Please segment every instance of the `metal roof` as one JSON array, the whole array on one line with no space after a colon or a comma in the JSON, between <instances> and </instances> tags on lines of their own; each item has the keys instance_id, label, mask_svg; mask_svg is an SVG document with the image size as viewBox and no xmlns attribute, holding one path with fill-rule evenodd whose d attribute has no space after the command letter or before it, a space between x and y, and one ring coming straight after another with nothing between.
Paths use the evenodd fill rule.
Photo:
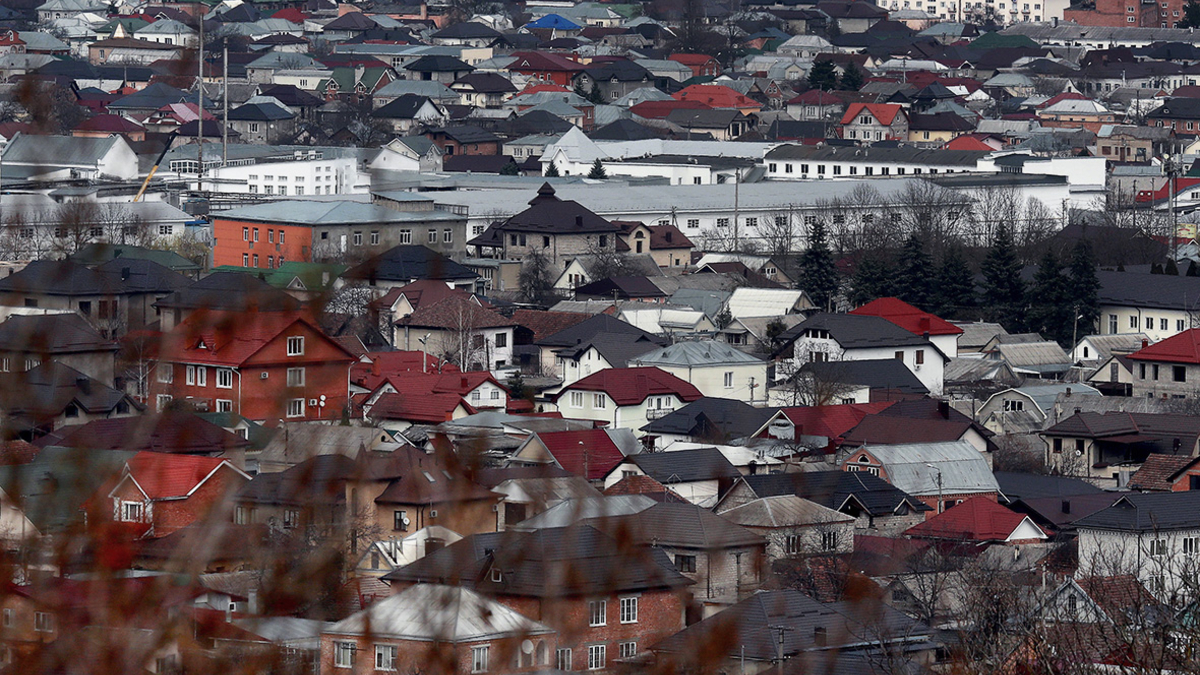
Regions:
<instances>
[{"instance_id":1,"label":"metal roof","mask_svg":"<svg viewBox=\"0 0 1200 675\"><path fill-rule=\"evenodd\" d=\"M422 641L473 642L505 637L513 637L553 633L552 629L470 589L436 584L417 584L402 592L382 600L368 608L330 626L326 632L333 634L397 638Z\"/></svg>"},{"instance_id":2,"label":"metal roof","mask_svg":"<svg viewBox=\"0 0 1200 675\"><path fill-rule=\"evenodd\" d=\"M632 360L632 365L661 366L685 366L690 367L719 366L763 363L760 359L736 349L725 342L713 340L698 340L681 342L646 353Z\"/></svg>"},{"instance_id":3,"label":"metal roof","mask_svg":"<svg viewBox=\"0 0 1200 675\"><path fill-rule=\"evenodd\" d=\"M989 492L999 492L999 486L989 467L985 456L968 441L956 441L920 444L875 445L863 448L883 464L890 484L912 495L933 495L940 491L944 494L967 494ZM941 478L940 489L938 478L940 472Z\"/></svg>"}]
</instances>

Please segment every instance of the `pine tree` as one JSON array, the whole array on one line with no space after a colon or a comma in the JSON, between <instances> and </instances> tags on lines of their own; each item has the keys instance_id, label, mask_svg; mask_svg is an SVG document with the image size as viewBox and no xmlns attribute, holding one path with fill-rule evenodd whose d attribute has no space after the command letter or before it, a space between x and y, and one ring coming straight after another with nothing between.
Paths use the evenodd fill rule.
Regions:
<instances>
[{"instance_id":1,"label":"pine tree","mask_svg":"<svg viewBox=\"0 0 1200 675\"><path fill-rule=\"evenodd\" d=\"M850 282L849 300L852 305L859 306L881 297L891 295L893 291L893 272L887 260L881 255L868 253L860 261Z\"/></svg>"},{"instance_id":2,"label":"pine tree","mask_svg":"<svg viewBox=\"0 0 1200 675\"><path fill-rule=\"evenodd\" d=\"M560 177L560 173L555 163L551 162L546 169L544 173L544 177Z\"/></svg>"},{"instance_id":3,"label":"pine tree","mask_svg":"<svg viewBox=\"0 0 1200 675\"><path fill-rule=\"evenodd\" d=\"M603 180L608 178L607 174L604 167L599 158L596 158L587 176L590 179L598 179Z\"/></svg>"},{"instance_id":4,"label":"pine tree","mask_svg":"<svg viewBox=\"0 0 1200 675\"><path fill-rule=\"evenodd\" d=\"M839 88L848 91L857 91L864 85L864 77L862 71L854 63L849 63L845 68L840 79Z\"/></svg>"},{"instance_id":5,"label":"pine tree","mask_svg":"<svg viewBox=\"0 0 1200 675\"><path fill-rule=\"evenodd\" d=\"M1029 308L1027 314L1030 328L1048 339L1065 346L1071 341L1074 318L1072 302L1069 296L1068 281L1064 275L1061 263L1053 249L1047 248L1040 262L1032 284L1028 290L1029 300Z\"/></svg>"},{"instance_id":6,"label":"pine tree","mask_svg":"<svg viewBox=\"0 0 1200 675\"><path fill-rule=\"evenodd\" d=\"M1084 334L1095 331L1100 317L1098 296L1100 284L1098 279L1095 260L1090 243L1082 238L1072 250L1068 281L1068 294L1075 313L1073 316L1079 316L1078 329Z\"/></svg>"},{"instance_id":7,"label":"pine tree","mask_svg":"<svg viewBox=\"0 0 1200 675\"><path fill-rule=\"evenodd\" d=\"M1175 24L1175 28L1200 28L1200 3L1195 0L1188 0L1185 4L1183 9L1184 15L1182 19Z\"/></svg>"},{"instance_id":8,"label":"pine tree","mask_svg":"<svg viewBox=\"0 0 1200 675\"><path fill-rule=\"evenodd\" d=\"M950 247L945 251L939 268L933 293L935 313L944 318L964 318L978 305L975 295L975 281L965 258L957 247Z\"/></svg>"},{"instance_id":9,"label":"pine tree","mask_svg":"<svg viewBox=\"0 0 1200 675\"><path fill-rule=\"evenodd\" d=\"M932 291L933 261L925 249L924 241L915 233L910 235L904 244L895 273L896 296L902 300L921 309L931 308Z\"/></svg>"},{"instance_id":10,"label":"pine tree","mask_svg":"<svg viewBox=\"0 0 1200 675\"><path fill-rule=\"evenodd\" d=\"M810 70L808 77L809 88L827 91L833 90L838 85L838 78L835 65L832 61L824 60L815 63Z\"/></svg>"},{"instance_id":11,"label":"pine tree","mask_svg":"<svg viewBox=\"0 0 1200 675\"><path fill-rule=\"evenodd\" d=\"M981 266L981 271L984 278L983 291L981 299L983 306L988 308L987 315L990 320L999 322L1008 332L1019 332L1024 328L1023 314L1025 299L1025 285L1020 277L1021 265L1016 253L1011 232L1006 224L1002 223L998 225L992 245Z\"/></svg>"},{"instance_id":12,"label":"pine tree","mask_svg":"<svg viewBox=\"0 0 1200 675\"><path fill-rule=\"evenodd\" d=\"M798 287L806 292L816 307L823 311L830 309L840 284L833 256L828 246L824 222L819 218L810 230L808 248L798 257Z\"/></svg>"}]
</instances>

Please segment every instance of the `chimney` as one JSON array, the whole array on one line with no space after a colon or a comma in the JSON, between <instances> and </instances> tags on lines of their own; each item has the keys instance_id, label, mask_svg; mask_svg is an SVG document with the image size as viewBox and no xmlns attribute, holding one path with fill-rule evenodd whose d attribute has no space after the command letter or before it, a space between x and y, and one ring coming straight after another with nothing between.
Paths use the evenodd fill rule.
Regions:
<instances>
[{"instance_id":1,"label":"chimney","mask_svg":"<svg viewBox=\"0 0 1200 675\"><path fill-rule=\"evenodd\" d=\"M1148 347L1148 339L1144 338L1143 338L1141 342L1141 348L1144 349Z\"/></svg>"},{"instance_id":2,"label":"chimney","mask_svg":"<svg viewBox=\"0 0 1200 675\"><path fill-rule=\"evenodd\" d=\"M258 591L252 588L248 593L248 612L251 614L259 614L259 604Z\"/></svg>"},{"instance_id":3,"label":"chimney","mask_svg":"<svg viewBox=\"0 0 1200 675\"><path fill-rule=\"evenodd\" d=\"M813 632L813 638L815 646L822 647L826 646L827 642L827 629L823 626L815 626Z\"/></svg>"},{"instance_id":4,"label":"chimney","mask_svg":"<svg viewBox=\"0 0 1200 675\"><path fill-rule=\"evenodd\" d=\"M461 386L465 388L467 386L468 382L467 378L465 376L461 378Z\"/></svg>"},{"instance_id":5,"label":"chimney","mask_svg":"<svg viewBox=\"0 0 1200 675\"><path fill-rule=\"evenodd\" d=\"M1064 499L1061 503L1061 510L1063 514L1071 514L1071 504L1069 500Z\"/></svg>"},{"instance_id":6,"label":"chimney","mask_svg":"<svg viewBox=\"0 0 1200 675\"><path fill-rule=\"evenodd\" d=\"M1068 386L1065 391L1065 395L1066 397L1070 397L1072 393L1072 388Z\"/></svg>"},{"instance_id":7,"label":"chimney","mask_svg":"<svg viewBox=\"0 0 1200 675\"><path fill-rule=\"evenodd\" d=\"M928 316L923 316L919 318L919 326L921 330L926 331L926 336L930 327L930 320Z\"/></svg>"},{"instance_id":8,"label":"chimney","mask_svg":"<svg viewBox=\"0 0 1200 675\"><path fill-rule=\"evenodd\" d=\"M922 335L923 339L927 340L927 342L930 338L930 333L928 330L924 331Z\"/></svg>"},{"instance_id":9,"label":"chimney","mask_svg":"<svg viewBox=\"0 0 1200 675\"><path fill-rule=\"evenodd\" d=\"M950 405L948 401L938 401L938 411L943 419L949 419L950 415Z\"/></svg>"},{"instance_id":10,"label":"chimney","mask_svg":"<svg viewBox=\"0 0 1200 675\"><path fill-rule=\"evenodd\" d=\"M583 219L582 215L576 215L575 220L575 224L578 228L583 226Z\"/></svg>"},{"instance_id":11,"label":"chimney","mask_svg":"<svg viewBox=\"0 0 1200 675\"><path fill-rule=\"evenodd\" d=\"M120 277L122 281L128 280L131 274L131 267L122 267L121 272L121 277Z\"/></svg>"},{"instance_id":12,"label":"chimney","mask_svg":"<svg viewBox=\"0 0 1200 675\"><path fill-rule=\"evenodd\" d=\"M84 375L80 377L76 378L76 385L80 392L84 394L90 394L91 392L90 379Z\"/></svg>"}]
</instances>

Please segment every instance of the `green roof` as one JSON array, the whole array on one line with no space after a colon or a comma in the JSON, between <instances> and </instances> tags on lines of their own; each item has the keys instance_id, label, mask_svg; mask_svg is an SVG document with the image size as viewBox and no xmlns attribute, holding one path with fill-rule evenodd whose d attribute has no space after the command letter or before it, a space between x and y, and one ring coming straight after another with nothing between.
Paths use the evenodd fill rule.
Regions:
<instances>
[{"instance_id":1,"label":"green roof","mask_svg":"<svg viewBox=\"0 0 1200 675\"><path fill-rule=\"evenodd\" d=\"M348 269L347 265L332 263L317 263L289 261L273 269L268 269L234 266L217 266L213 271L241 272L255 275L271 286L287 290L306 290L311 291L326 290L332 287L341 274Z\"/></svg>"},{"instance_id":2,"label":"green roof","mask_svg":"<svg viewBox=\"0 0 1200 675\"><path fill-rule=\"evenodd\" d=\"M247 425L247 438L251 449L261 449L266 446L274 435L275 431L233 412L212 412L195 414L199 418L228 430L233 429L244 423Z\"/></svg>"},{"instance_id":3,"label":"green roof","mask_svg":"<svg viewBox=\"0 0 1200 675\"><path fill-rule=\"evenodd\" d=\"M153 249L131 245L103 243L91 243L70 257L71 261L87 266L96 266L110 261L118 257L130 259L147 260L178 272L197 271L202 269L200 265L172 251Z\"/></svg>"},{"instance_id":4,"label":"green roof","mask_svg":"<svg viewBox=\"0 0 1200 675\"><path fill-rule=\"evenodd\" d=\"M977 38L968 45L968 48L974 50L988 50L998 48L1029 47L1037 48L1041 45L1027 36L1021 35L1006 35L996 32L991 32L984 34Z\"/></svg>"}]
</instances>

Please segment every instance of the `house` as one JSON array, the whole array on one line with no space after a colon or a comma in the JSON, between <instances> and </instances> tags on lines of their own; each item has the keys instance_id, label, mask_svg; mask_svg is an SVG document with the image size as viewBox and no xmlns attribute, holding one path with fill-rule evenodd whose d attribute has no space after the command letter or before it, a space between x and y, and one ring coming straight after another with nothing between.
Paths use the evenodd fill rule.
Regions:
<instances>
[{"instance_id":1,"label":"house","mask_svg":"<svg viewBox=\"0 0 1200 675\"><path fill-rule=\"evenodd\" d=\"M772 415L753 433L754 437L791 442L799 446L827 453L833 452L842 442L844 434L855 427L868 416L884 410L895 402L884 401L865 404L835 404L804 406L790 406L780 408Z\"/></svg>"},{"instance_id":2,"label":"house","mask_svg":"<svg viewBox=\"0 0 1200 675\"><path fill-rule=\"evenodd\" d=\"M640 430L647 435L642 440L652 448L661 448L677 441L717 442L722 443L741 438L749 437L759 430L776 411L772 408L754 407L742 401L717 397L706 396L689 403L674 411L647 423Z\"/></svg>"},{"instance_id":3,"label":"house","mask_svg":"<svg viewBox=\"0 0 1200 675\"><path fill-rule=\"evenodd\" d=\"M506 70L526 77L531 82L552 84L564 87L570 87L574 76L585 69L585 66L563 55L549 52L536 52L518 51L511 54L513 61L506 66Z\"/></svg>"},{"instance_id":4,"label":"house","mask_svg":"<svg viewBox=\"0 0 1200 675\"><path fill-rule=\"evenodd\" d=\"M520 444L510 461L510 465L523 466L553 464L575 476L582 477L589 481L598 482L604 480L616 467L641 450L631 430L627 428L614 427L571 430L533 432Z\"/></svg>"},{"instance_id":5,"label":"house","mask_svg":"<svg viewBox=\"0 0 1200 675\"><path fill-rule=\"evenodd\" d=\"M161 331L170 331L197 311L250 312L296 312L302 307L301 303L288 293L272 286L252 274L228 272L214 272L159 299L153 306L161 318Z\"/></svg>"},{"instance_id":6,"label":"house","mask_svg":"<svg viewBox=\"0 0 1200 675\"><path fill-rule=\"evenodd\" d=\"M381 428L391 431L402 431L414 425L433 425L474 414L477 410L465 401L461 395L454 393L406 392L382 393L364 412L364 417Z\"/></svg>"},{"instance_id":7,"label":"house","mask_svg":"<svg viewBox=\"0 0 1200 675\"><path fill-rule=\"evenodd\" d=\"M1153 492L1161 491L1176 492L1200 488L1200 457L1152 453L1147 455L1138 469L1129 479L1129 489L1134 491Z\"/></svg>"},{"instance_id":8,"label":"house","mask_svg":"<svg viewBox=\"0 0 1200 675\"><path fill-rule=\"evenodd\" d=\"M665 345L667 340L602 312L539 340L535 344L540 350L540 364L544 372L551 372L562 378L563 387L605 368L625 368L631 359Z\"/></svg>"},{"instance_id":9,"label":"house","mask_svg":"<svg viewBox=\"0 0 1200 675\"><path fill-rule=\"evenodd\" d=\"M320 674L332 674L348 669L356 673L370 657L376 670L411 670L435 662L451 664L444 672L459 674L488 672L494 670L518 673L533 672L547 668L558 649L555 631L494 599L468 588L435 584L416 584L332 625L322 632ZM534 648L527 651L521 650L525 641Z\"/></svg>"},{"instance_id":10,"label":"house","mask_svg":"<svg viewBox=\"0 0 1200 675\"><path fill-rule=\"evenodd\" d=\"M742 476L715 506L718 515L760 499L776 496L793 495L855 518L855 530L896 534L924 520L924 514L933 510L916 497L908 494L880 478L867 472L833 471L761 474Z\"/></svg>"},{"instance_id":11,"label":"house","mask_svg":"<svg viewBox=\"0 0 1200 675\"><path fill-rule=\"evenodd\" d=\"M227 522L231 514L226 512L231 508L229 498L251 478L226 459L152 452L140 452L126 462L121 478L103 496L102 501L111 505L111 509L101 509L100 513L111 514L111 521L127 526L131 534L144 538L163 537L196 523Z\"/></svg>"},{"instance_id":12,"label":"house","mask_svg":"<svg viewBox=\"0 0 1200 675\"><path fill-rule=\"evenodd\" d=\"M1097 147L1100 155L1114 162L1123 162L1144 163L1167 152L1175 139L1175 133L1171 128L1155 126L1113 125L1102 125L1097 135Z\"/></svg>"},{"instance_id":13,"label":"house","mask_svg":"<svg viewBox=\"0 0 1200 675\"><path fill-rule=\"evenodd\" d=\"M1070 355L1072 359L1082 365L1095 367L1102 366L1112 358L1114 354L1125 356L1143 347L1143 341L1148 341L1148 337L1140 333L1120 333L1107 335L1091 335L1082 337L1072 350Z\"/></svg>"},{"instance_id":14,"label":"house","mask_svg":"<svg viewBox=\"0 0 1200 675\"><path fill-rule=\"evenodd\" d=\"M1057 383L1053 384L1033 384L1002 390L990 396L976 411L975 419L986 428L998 434L1035 432L1058 423L1071 414L1072 397L1101 396L1100 391L1087 385Z\"/></svg>"},{"instance_id":15,"label":"house","mask_svg":"<svg viewBox=\"0 0 1200 675\"><path fill-rule=\"evenodd\" d=\"M405 244L389 249L348 270L342 275L345 279L363 282L370 287L384 290L407 285L419 280L439 280L454 288L473 291L478 275L465 267L425 246Z\"/></svg>"},{"instance_id":16,"label":"house","mask_svg":"<svg viewBox=\"0 0 1200 675\"><path fill-rule=\"evenodd\" d=\"M1093 133L1098 133L1103 126L1115 124L1117 115L1099 102L1088 99L1083 100L1071 99L1065 99L1057 102L1038 111L1037 116L1042 127L1047 128L1076 129L1084 129Z\"/></svg>"},{"instance_id":17,"label":"house","mask_svg":"<svg viewBox=\"0 0 1200 675\"><path fill-rule=\"evenodd\" d=\"M813 316L787 330L778 337L782 345L776 351L777 358L785 358L784 364L794 372L806 363L849 360L866 360L892 358L901 361L935 397L942 394L944 365L950 360L931 340L904 329L881 317L821 313Z\"/></svg>"},{"instance_id":18,"label":"house","mask_svg":"<svg viewBox=\"0 0 1200 675\"><path fill-rule=\"evenodd\" d=\"M687 589L693 582L678 571L662 548L643 546L644 555L632 555L626 544L588 524L574 526L470 536L383 577L397 589L411 585L448 584L463 586L512 608L537 617L560 635L553 666L563 671L580 669L605 670L618 658L629 658L683 628Z\"/></svg>"},{"instance_id":19,"label":"house","mask_svg":"<svg viewBox=\"0 0 1200 675\"><path fill-rule=\"evenodd\" d=\"M400 539L390 538L373 542L359 560L354 572L356 576L378 577L411 563L447 545L463 539L460 535L442 526L428 526Z\"/></svg>"},{"instance_id":20,"label":"house","mask_svg":"<svg viewBox=\"0 0 1200 675\"><path fill-rule=\"evenodd\" d=\"M285 142L294 138L297 130L297 116L293 111L274 101L247 103L230 110L226 118L231 131L239 135L243 142L267 144Z\"/></svg>"},{"instance_id":21,"label":"house","mask_svg":"<svg viewBox=\"0 0 1200 675\"><path fill-rule=\"evenodd\" d=\"M866 447L880 444L913 443L936 443L956 441L966 441L983 455L988 456L994 448L989 431L981 427L968 417L952 409L948 402L936 401L937 413L928 416L918 409L910 410L907 403L898 403L885 409L879 413L866 416L856 426L842 434L842 448ZM912 404L935 403L926 399L912 401Z\"/></svg>"},{"instance_id":22,"label":"house","mask_svg":"<svg viewBox=\"0 0 1200 675\"><path fill-rule=\"evenodd\" d=\"M833 555L853 552L856 518L794 495L776 495L753 500L719 513L722 517L767 539L767 558L771 560L812 555Z\"/></svg>"},{"instance_id":23,"label":"house","mask_svg":"<svg viewBox=\"0 0 1200 675\"><path fill-rule=\"evenodd\" d=\"M713 57L706 54L691 54L678 53L669 55L667 59L687 66L692 72L693 77L715 77L721 74L721 67L718 61Z\"/></svg>"},{"instance_id":24,"label":"house","mask_svg":"<svg viewBox=\"0 0 1200 675\"><path fill-rule=\"evenodd\" d=\"M57 361L46 361L24 372L4 373L0 377L0 410L4 416L4 428L7 435L16 435L31 440L66 425L83 424L93 420L134 415L140 411L140 405L125 393L103 383Z\"/></svg>"},{"instance_id":25,"label":"house","mask_svg":"<svg viewBox=\"0 0 1200 675\"><path fill-rule=\"evenodd\" d=\"M881 317L916 335L926 337L945 355L950 358L958 358L958 338L964 333L961 328L932 314L921 310L897 298L889 297L877 299L848 312L852 315Z\"/></svg>"},{"instance_id":26,"label":"house","mask_svg":"<svg viewBox=\"0 0 1200 675\"><path fill-rule=\"evenodd\" d=\"M752 119L738 109L726 108L721 109L701 108L676 108L668 113L665 119L674 128L680 129L686 140L691 140L692 133L703 139L707 135L718 141L733 141L754 126Z\"/></svg>"},{"instance_id":27,"label":"house","mask_svg":"<svg viewBox=\"0 0 1200 675\"><path fill-rule=\"evenodd\" d=\"M1035 611L1039 621L1054 624L1101 624L1137 627L1164 619L1171 610L1154 597L1131 573L1111 576L1094 576L1075 579L1068 579L1041 601Z\"/></svg>"},{"instance_id":28,"label":"house","mask_svg":"<svg viewBox=\"0 0 1200 675\"><path fill-rule=\"evenodd\" d=\"M477 126L469 125L456 125L435 128L426 132L425 136L441 149L446 156L457 155L496 155L500 154L501 141L500 137Z\"/></svg>"},{"instance_id":29,"label":"house","mask_svg":"<svg viewBox=\"0 0 1200 675\"><path fill-rule=\"evenodd\" d=\"M885 480L906 493L917 498L940 513L952 506L979 495L995 501L999 494L999 487L985 457L970 443L962 440L919 444L875 445L861 448L848 454L842 465L843 471L871 473Z\"/></svg>"},{"instance_id":30,"label":"house","mask_svg":"<svg viewBox=\"0 0 1200 675\"><path fill-rule=\"evenodd\" d=\"M544 256L554 268L561 269L569 259L586 254L616 251L619 227L574 201L559 199L550 183L543 183L526 209L493 226L500 241L499 257L506 259L524 260L535 253Z\"/></svg>"},{"instance_id":31,"label":"house","mask_svg":"<svg viewBox=\"0 0 1200 675\"><path fill-rule=\"evenodd\" d=\"M1132 396L1139 397L1184 399L1196 397L1196 388L1193 383L1200 381L1200 328L1191 328L1134 352L1128 356L1134 367L1134 376L1132 384Z\"/></svg>"},{"instance_id":32,"label":"house","mask_svg":"<svg viewBox=\"0 0 1200 675\"><path fill-rule=\"evenodd\" d=\"M1191 327L1194 303L1186 299L1200 292L1200 281L1195 277L1100 271L1096 274L1100 282L1099 299L1100 332L1105 335L1123 333L1142 333L1152 342L1158 342L1183 332ZM1138 242L1127 240L1126 245L1130 247L1136 246Z\"/></svg>"},{"instance_id":33,"label":"house","mask_svg":"<svg viewBox=\"0 0 1200 675\"><path fill-rule=\"evenodd\" d=\"M954 548L973 547L982 547L994 544L1014 545L1040 542L1049 539L1047 535L1028 515L1017 513L986 497L979 496L970 498L953 506L904 532L910 538L932 540L939 544Z\"/></svg>"},{"instance_id":34,"label":"house","mask_svg":"<svg viewBox=\"0 0 1200 675\"><path fill-rule=\"evenodd\" d=\"M843 114L840 122L842 138L867 144L874 142L889 140L907 140L909 133L909 122L908 115L900 104L878 103L880 104L853 103L848 106Z\"/></svg>"},{"instance_id":35,"label":"house","mask_svg":"<svg viewBox=\"0 0 1200 675\"><path fill-rule=\"evenodd\" d=\"M726 304L731 317L736 320L764 317L777 317L802 313L815 308L808 296L801 290L770 288L736 287Z\"/></svg>"},{"instance_id":36,"label":"house","mask_svg":"<svg viewBox=\"0 0 1200 675\"><path fill-rule=\"evenodd\" d=\"M1127 412L1078 412L1045 429L1041 435L1045 444L1047 465L1066 475L1084 477L1114 487L1123 487L1142 463L1153 453L1194 458L1200 451L1200 423L1189 415Z\"/></svg>"},{"instance_id":37,"label":"house","mask_svg":"<svg viewBox=\"0 0 1200 675\"><path fill-rule=\"evenodd\" d=\"M666 415L685 404L701 398L702 394L694 385L655 367L630 367L626 368L609 368L596 372L566 386L553 399L560 411L571 417L609 422L612 426L639 429L649 421Z\"/></svg>"},{"instance_id":38,"label":"house","mask_svg":"<svg viewBox=\"0 0 1200 675\"><path fill-rule=\"evenodd\" d=\"M428 173L440 171L443 163L443 150L424 136L407 136L395 138L380 147L378 154L369 162L368 167L374 169L400 171L415 171Z\"/></svg>"},{"instance_id":39,"label":"house","mask_svg":"<svg viewBox=\"0 0 1200 675\"><path fill-rule=\"evenodd\" d=\"M57 362L107 386L115 383L115 359L118 345L105 337L78 315L66 314L10 315L0 326L0 372L21 373L32 369L45 362Z\"/></svg>"},{"instance_id":40,"label":"house","mask_svg":"<svg viewBox=\"0 0 1200 675\"><path fill-rule=\"evenodd\" d=\"M610 488L620 480L635 475L649 476L686 500L705 508L711 508L741 474L729 461L721 451L713 447L698 448L665 452L631 454L605 474L604 489Z\"/></svg>"},{"instance_id":41,"label":"house","mask_svg":"<svg viewBox=\"0 0 1200 675\"><path fill-rule=\"evenodd\" d=\"M473 371L502 369L513 364L513 333L516 323L491 309L484 308L472 297L453 295L428 305L424 304L410 314L396 321L393 342L396 347L406 350L420 349L457 365L463 369Z\"/></svg>"},{"instance_id":42,"label":"house","mask_svg":"<svg viewBox=\"0 0 1200 675\"><path fill-rule=\"evenodd\" d=\"M768 394L771 404L784 406L864 403L926 397L930 392L903 363L894 359L876 359L872 360L809 362L800 367L800 371L783 382L772 385Z\"/></svg>"},{"instance_id":43,"label":"house","mask_svg":"<svg viewBox=\"0 0 1200 675\"><path fill-rule=\"evenodd\" d=\"M358 358L326 334L304 314L292 312L261 312L249 314L199 310L168 332L154 366L149 388L156 410L162 410L172 399L185 399L202 411L233 412L253 420L339 420L349 407L348 369Z\"/></svg>"},{"instance_id":44,"label":"house","mask_svg":"<svg viewBox=\"0 0 1200 675\"><path fill-rule=\"evenodd\" d=\"M392 131L399 135L407 135L412 128L422 126L440 126L448 122L448 115L445 110L429 98L411 94L406 94L398 97L394 100L372 111L371 117L385 121L390 126Z\"/></svg>"},{"instance_id":45,"label":"house","mask_svg":"<svg viewBox=\"0 0 1200 675\"><path fill-rule=\"evenodd\" d=\"M461 104L482 108L499 108L507 97L516 93L517 89L510 80L498 73L480 72L463 76L451 83L449 87L452 91L457 92L461 98Z\"/></svg>"},{"instance_id":46,"label":"house","mask_svg":"<svg viewBox=\"0 0 1200 675\"><path fill-rule=\"evenodd\" d=\"M705 396L718 397L743 401L752 405L766 401L767 363L736 349L726 343L713 340L694 340L681 342L644 353L631 359L628 363L630 367L654 367L671 374L693 385Z\"/></svg>"},{"instance_id":47,"label":"house","mask_svg":"<svg viewBox=\"0 0 1200 675\"><path fill-rule=\"evenodd\" d=\"M149 413L138 416L98 419L81 425L61 427L49 441L58 446L88 449L92 451L145 451L227 458L240 465L250 444L247 440L191 413L175 411L160 413Z\"/></svg>"}]
</instances>

